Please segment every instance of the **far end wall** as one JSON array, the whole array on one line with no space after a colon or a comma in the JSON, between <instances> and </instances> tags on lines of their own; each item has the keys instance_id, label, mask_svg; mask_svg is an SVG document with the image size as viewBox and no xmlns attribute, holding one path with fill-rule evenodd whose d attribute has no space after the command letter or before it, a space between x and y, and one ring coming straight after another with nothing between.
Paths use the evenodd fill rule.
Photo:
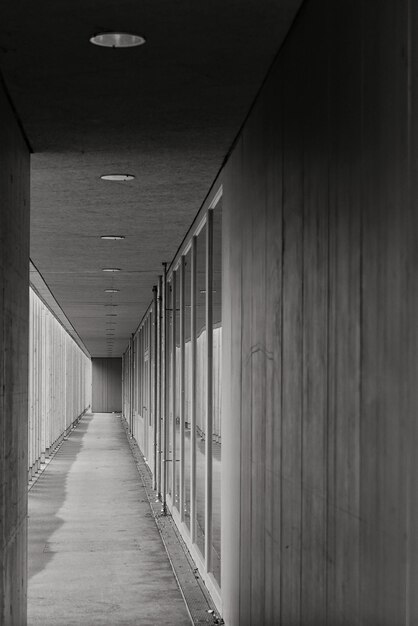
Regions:
<instances>
[{"instance_id":1,"label":"far end wall","mask_svg":"<svg viewBox=\"0 0 418 626\"><path fill-rule=\"evenodd\" d=\"M106 412L121 411L122 407L122 358L92 358L92 412Z\"/></svg>"}]
</instances>

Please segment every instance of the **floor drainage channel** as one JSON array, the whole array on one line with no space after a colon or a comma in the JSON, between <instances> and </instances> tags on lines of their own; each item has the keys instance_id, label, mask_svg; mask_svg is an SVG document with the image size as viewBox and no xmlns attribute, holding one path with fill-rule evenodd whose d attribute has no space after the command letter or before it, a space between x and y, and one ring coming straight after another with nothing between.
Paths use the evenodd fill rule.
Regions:
<instances>
[{"instance_id":1,"label":"floor drainage channel","mask_svg":"<svg viewBox=\"0 0 418 626\"><path fill-rule=\"evenodd\" d=\"M170 514L163 515L161 511L161 502L156 499L156 493L152 487L152 478L143 456L135 440L130 437L125 420L119 414L143 485L160 534L188 611L192 624L225 624L217 612L206 588L197 571L194 563L182 539Z\"/></svg>"}]
</instances>

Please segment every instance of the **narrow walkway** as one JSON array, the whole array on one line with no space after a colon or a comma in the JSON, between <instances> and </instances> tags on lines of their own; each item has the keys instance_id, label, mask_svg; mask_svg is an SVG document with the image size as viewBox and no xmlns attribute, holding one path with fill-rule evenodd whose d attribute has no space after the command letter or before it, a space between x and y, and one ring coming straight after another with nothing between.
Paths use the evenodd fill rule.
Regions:
<instances>
[{"instance_id":1,"label":"narrow walkway","mask_svg":"<svg viewBox=\"0 0 418 626\"><path fill-rule=\"evenodd\" d=\"M187 625L191 623L154 520L145 492L140 480L120 418L113 414L94 414L85 416L29 492L29 552L28 625L56 626Z\"/></svg>"}]
</instances>

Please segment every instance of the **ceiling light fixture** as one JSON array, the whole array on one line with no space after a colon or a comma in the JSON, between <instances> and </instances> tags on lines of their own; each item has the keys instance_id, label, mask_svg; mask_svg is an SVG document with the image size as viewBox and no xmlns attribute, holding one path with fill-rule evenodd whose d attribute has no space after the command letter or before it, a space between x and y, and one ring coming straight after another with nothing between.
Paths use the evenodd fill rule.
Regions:
<instances>
[{"instance_id":1,"label":"ceiling light fixture","mask_svg":"<svg viewBox=\"0 0 418 626\"><path fill-rule=\"evenodd\" d=\"M106 175L102 175L99 177L103 180L114 181L129 181L134 180L135 176L131 174L107 174Z\"/></svg>"},{"instance_id":2,"label":"ceiling light fixture","mask_svg":"<svg viewBox=\"0 0 418 626\"><path fill-rule=\"evenodd\" d=\"M107 293L116 293L120 291L119 289L115 289L111 288L113 289L105 289L104 291Z\"/></svg>"},{"instance_id":3,"label":"ceiling light fixture","mask_svg":"<svg viewBox=\"0 0 418 626\"><path fill-rule=\"evenodd\" d=\"M117 316L117 314L106 314L106 317L111 316Z\"/></svg>"},{"instance_id":4,"label":"ceiling light fixture","mask_svg":"<svg viewBox=\"0 0 418 626\"><path fill-rule=\"evenodd\" d=\"M100 237L100 238L104 240L124 240L125 238L125 236L121 235L104 235Z\"/></svg>"},{"instance_id":5,"label":"ceiling light fixture","mask_svg":"<svg viewBox=\"0 0 418 626\"><path fill-rule=\"evenodd\" d=\"M91 43L98 46L114 48L121 48L134 47L142 45L145 43L145 38L141 36L134 34L122 32L105 32L101 33L98 33L90 38Z\"/></svg>"},{"instance_id":6,"label":"ceiling light fixture","mask_svg":"<svg viewBox=\"0 0 418 626\"><path fill-rule=\"evenodd\" d=\"M119 268L102 268L102 271L107 272L118 272L122 270Z\"/></svg>"},{"instance_id":7,"label":"ceiling light fixture","mask_svg":"<svg viewBox=\"0 0 418 626\"><path fill-rule=\"evenodd\" d=\"M103 306L110 307L116 307L119 305L111 303L108 303Z\"/></svg>"}]
</instances>

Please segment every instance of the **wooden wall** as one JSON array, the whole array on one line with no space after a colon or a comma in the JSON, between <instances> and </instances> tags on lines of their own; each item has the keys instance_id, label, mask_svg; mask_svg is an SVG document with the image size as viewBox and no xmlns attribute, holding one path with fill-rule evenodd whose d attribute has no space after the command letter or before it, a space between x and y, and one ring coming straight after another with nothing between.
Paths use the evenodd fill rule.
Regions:
<instances>
[{"instance_id":1,"label":"wooden wall","mask_svg":"<svg viewBox=\"0 0 418 626\"><path fill-rule=\"evenodd\" d=\"M120 412L122 409L122 358L92 358L92 412Z\"/></svg>"},{"instance_id":2,"label":"wooden wall","mask_svg":"<svg viewBox=\"0 0 418 626\"><path fill-rule=\"evenodd\" d=\"M29 152L0 82L0 404L0 625L17 626L26 624L26 595L27 473L28 387L28 356L29 290Z\"/></svg>"},{"instance_id":3,"label":"wooden wall","mask_svg":"<svg viewBox=\"0 0 418 626\"><path fill-rule=\"evenodd\" d=\"M224 357L223 418L222 589L225 622L228 626L265 625L393 626L418 623L418 455L417 451L418 377L418 296L418 6L404 0L360 1L307 0L302 9L276 61L223 172L224 241Z\"/></svg>"}]
</instances>

